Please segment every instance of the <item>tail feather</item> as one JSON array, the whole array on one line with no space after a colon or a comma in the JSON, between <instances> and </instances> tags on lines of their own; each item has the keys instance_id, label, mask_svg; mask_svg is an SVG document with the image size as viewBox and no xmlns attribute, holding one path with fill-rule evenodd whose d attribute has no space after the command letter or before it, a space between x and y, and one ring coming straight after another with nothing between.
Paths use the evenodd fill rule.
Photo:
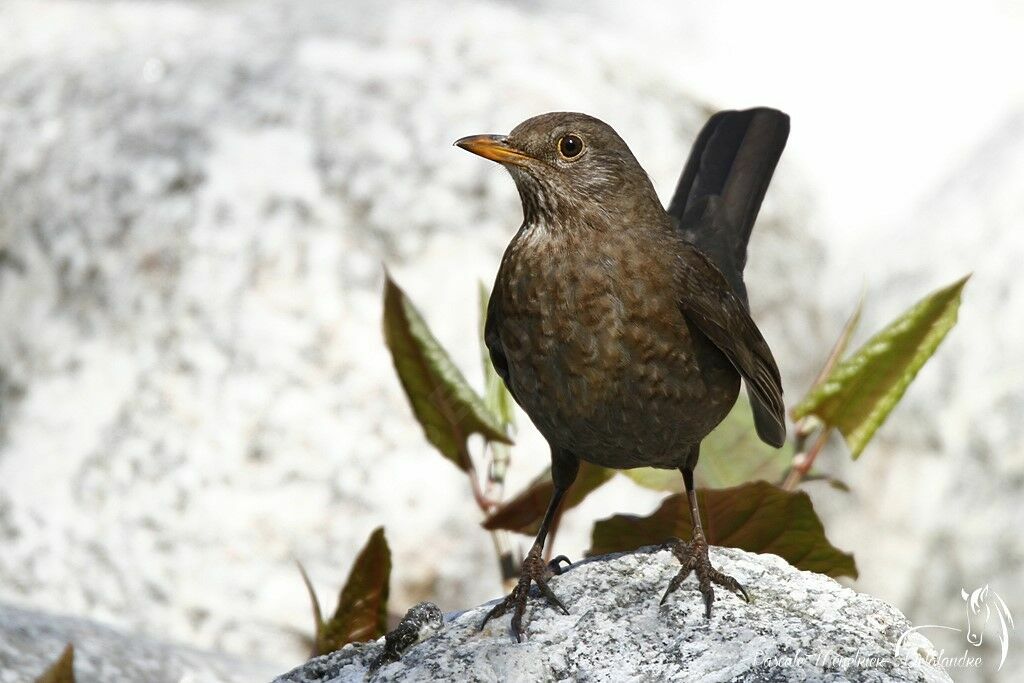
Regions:
<instances>
[{"instance_id":1,"label":"tail feather","mask_svg":"<svg viewBox=\"0 0 1024 683\"><path fill-rule=\"evenodd\" d=\"M757 108L741 111L723 111L712 116L699 135L684 169L668 211L686 237L712 259L746 302L746 295L742 280L748 241L766 191L786 143L789 132L789 116L779 111L767 108Z\"/></svg>"}]
</instances>

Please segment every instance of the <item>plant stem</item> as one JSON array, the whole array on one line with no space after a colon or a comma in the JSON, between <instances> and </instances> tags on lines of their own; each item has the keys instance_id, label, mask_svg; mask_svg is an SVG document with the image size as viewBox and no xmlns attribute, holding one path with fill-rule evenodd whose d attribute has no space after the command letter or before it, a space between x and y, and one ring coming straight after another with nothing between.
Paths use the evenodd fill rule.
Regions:
<instances>
[{"instance_id":1,"label":"plant stem","mask_svg":"<svg viewBox=\"0 0 1024 683\"><path fill-rule=\"evenodd\" d=\"M817 437L809 449L805 452L799 452L794 458L794 465L790 470L781 488L791 492L808 473L813 465L816 458L826 444L831 432L831 427L823 427L819 432Z\"/></svg>"},{"instance_id":2,"label":"plant stem","mask_svg":"<svg viewBox=\"0 0 1024 683\"><path fill-rule=\"evenodd\" d=\"M491 499L481 487L477 471L467 450L463 450L463 456L468 464L467 474L470 480L475 501L485 516L490 513L493 508L497 506L497 501Z\"/></svg>"},{"instance_id":3,"label":"plant stem","mask_svg":"<svg viewBox=\"0 0 1024 683\"><path fill-rule=\"evenodd\" d=\"M495 477L489 476L486 488L481 488L480 481L473 461L468 452L464 452L465 458L469 465L467 473L470 480L473 494L476 503L485 517L489 515L499 504L503 493L503 481L495 481ZM502 584L506 589L511 590L510 582L518 577L519 568L509 548L508 538L505 532L498 530L494 530L489 532L498 561ZM489 462L488 473L492 471ZM497 496L493 497L495 492L497 488Z\"/></svg>"}]
</instances>

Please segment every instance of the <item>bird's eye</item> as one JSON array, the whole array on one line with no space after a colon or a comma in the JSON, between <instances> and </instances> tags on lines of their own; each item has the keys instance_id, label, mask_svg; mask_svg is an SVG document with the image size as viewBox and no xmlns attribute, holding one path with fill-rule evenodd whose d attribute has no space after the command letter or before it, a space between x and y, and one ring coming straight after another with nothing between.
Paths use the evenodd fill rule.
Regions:
<instances>
[{"instance_id":1,"label":"bird's eye","mask_svg":"<svg viewBox=\"0 0 1024 683\"><path fill-rule=\"evenodd\" d=\"M568 134L561 137L558 143L558 150L562 157L569 159L576 157L583 151L584 145L583 140L578 136L574 134Z\"/></svg>"}]
</instances>

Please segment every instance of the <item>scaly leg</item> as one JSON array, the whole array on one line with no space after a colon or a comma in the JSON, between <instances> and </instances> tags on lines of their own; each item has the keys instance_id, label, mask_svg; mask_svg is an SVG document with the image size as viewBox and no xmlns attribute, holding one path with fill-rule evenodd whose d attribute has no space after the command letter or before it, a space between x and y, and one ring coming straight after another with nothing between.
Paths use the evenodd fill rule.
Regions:
<instances>
[{"instance_id":1,"label":"scaly leg","mask_svg":"<svg viewBox=\"0 0 1024 683\"><path fill-rule=\"evenodd\" d=\"M671 549L674 555L680 560L682 567L675 577L670 582L664 595L661 600L662 605L666 600L692 572L696 574L700 591L704 599L706 618L710 618L714 595L712 584L718 584L740 595L749 603L749 597L744 588L735 579L716 570L711 564L708 553L708 545L703 532L693 481L693 467L681 468L688 498L693 524L693 537L691 543L686 543L679 539L673 539L662 546Z\"/></svg>"},{"instance_id":2,"label":"scaly leg","mask_svg":"<svg viewBox=\"0 0 1024 683\"><path fill-rule=\"evenodd\" d=\"M522 640L522 622L531 583L535 583L549 605L553 605L568 615L568 610L552 591L547 582L553 575L561 573L560 562L571 564L566 556L558 556L549 563L544 563L542 554L545 541L555 514L561 501L576 475L579 463L578 459L566 453L553 452L552 463L552 474L555 487L548 507L533 545L523 561L520 577L516 586L504 600L493 607L482 622L480 628L484 627L490 619L500 616L513 609L511 628L518 643Z\"/></svg>"}]
</instances>

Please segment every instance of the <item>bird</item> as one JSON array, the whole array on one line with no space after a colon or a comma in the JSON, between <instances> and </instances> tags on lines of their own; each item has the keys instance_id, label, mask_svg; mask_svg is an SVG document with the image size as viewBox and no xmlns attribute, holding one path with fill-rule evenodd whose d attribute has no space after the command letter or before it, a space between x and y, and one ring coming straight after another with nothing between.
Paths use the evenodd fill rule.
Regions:
<instances>
[{"instance_id":1,"label":"bird","mask_svg":"<svg viewBox=\"0 0 1024 683\"><path fill-rule=\"evenodd\" d=\"M491 609L481 625L512 610L511 629L516 641L523 639L522 623L532 583L551 606L569 614L548 583L568 558L544 562L543 551L549 527L583 460L616 470L648 466L681 470L694 526L691 540L673 539L665 543L682 565L662 596L662 603L694 572L710 620L715 583L750 601L744 586L711 565L694 489L694 472L703 439L724 419L737 401L741 380L747 390L758 436L769 445L779 448L787 437L780 374L770 348L751 317L743 275L750 233L789 134L789 117L779 110L764 107L715 113L699 133L667 209L662 206L651 180L623 139L605 122L580 112L551 112L527 119L506 135L475 135L458 139L454 145L505 166L522 199L523 222L504 252L487 306L484 338L493 365L514 398L548 442L551 450L553 493L534 542L522 563L519 579L512 591Z\"/></svg>"}]
</instances>

